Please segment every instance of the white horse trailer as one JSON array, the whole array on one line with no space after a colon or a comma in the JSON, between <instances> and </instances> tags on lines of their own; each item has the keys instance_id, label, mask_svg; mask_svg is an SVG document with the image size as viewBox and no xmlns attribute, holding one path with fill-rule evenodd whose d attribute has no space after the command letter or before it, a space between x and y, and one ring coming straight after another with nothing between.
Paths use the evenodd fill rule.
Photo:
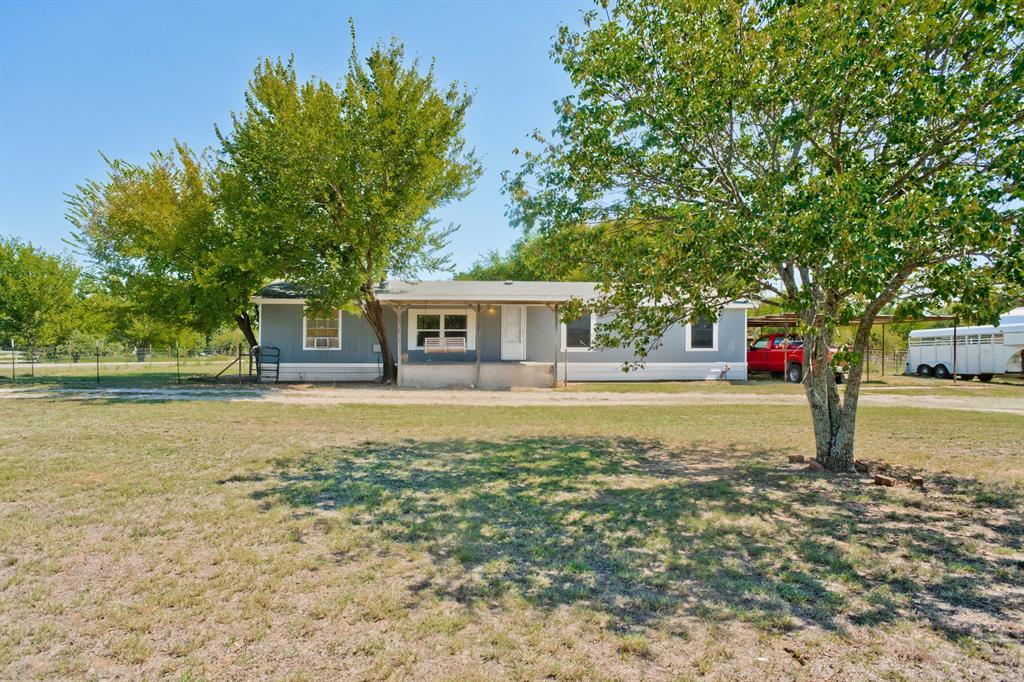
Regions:
<instances>
[{"instance_id":1,"label":"white horse trailer","mask_svg":"<svg viewBox=\"0 0 1024 682\"><path fill-rule=\"evenodd\" d=\"M976 376L983 381L991 380L992 376L1013 373L1022 373L1022 352L1024 348L1024 308L1018 308L1001 317L999 325L914 330L909 333L906 373L939 378L951 378L954 372L967 380ZM955 340L955 360L954 355L954 336Z\"/></svg>"}]
</instances>

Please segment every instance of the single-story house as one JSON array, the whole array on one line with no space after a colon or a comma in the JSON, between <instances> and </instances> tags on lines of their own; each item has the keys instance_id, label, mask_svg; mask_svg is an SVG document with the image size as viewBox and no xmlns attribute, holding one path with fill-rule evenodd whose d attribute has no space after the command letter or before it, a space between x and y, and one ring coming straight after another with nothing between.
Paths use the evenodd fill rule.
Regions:
<instances>
[{"instance_id":1,"label":"single-story house","mask_svg":"<svg viewBox=\"0 0 1024 682\"><path fill-rule=\"evenodd\" d=\"M746 316L751 304L741 300L725 306L717 320L674 326L664 335L662 345L649 354L643 367L624 373L623 364L637 358L628 348L595 349L592 342L600 317L588 315L567 324L560 322L560 307L572 299L593 300L599 293L595 282L415 281L393 280L381 283L376 293L384 309L388 338L398 364L398 385L421 387L472 385L488 388L555 385L556 380L587 381L746 379ZM281 381L364 381L378 379L383 371L379 344L368 323L360 316L339 310L326 317L305 316L304 294L285 282L273 282L252 299L260 307L259 345L280 348L278 375Z\"/></svg>"}]
</instances>

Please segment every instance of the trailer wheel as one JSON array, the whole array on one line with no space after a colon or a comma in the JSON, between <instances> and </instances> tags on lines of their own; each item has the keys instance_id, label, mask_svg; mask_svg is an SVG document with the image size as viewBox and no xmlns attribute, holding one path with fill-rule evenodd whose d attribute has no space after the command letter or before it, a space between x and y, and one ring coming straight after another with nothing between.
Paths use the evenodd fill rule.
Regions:
<instances>
[{"instance_id":1,"label":"trailer wheel","mask_svg":"<svg viewBox=\"0 0 1024 682\"><path fill-rule=\"evenodd\" d=\"M802 366L794 363L788 366L786 374L786 380L791 383L801 383L802 379Z\"/></svg>"},{"instance_id":2,"label":"trailer wheel","mask_svg":"<svg viewBox=\"0 0 1024 682\"><path fill-rule=\"evenodd\" d=\"M989 382L993 379L994 375L989 373L985 373L983 374L979 374L978 377L979 381L984 382Z\"/></svg>"},{"instance_id":3,"label":"trailer wheel","mask_svg":"<svg viewBox=\"0 0 1024 682\"><path fill-rule=\"evenodd\" d=\"M959 377L962 380L966 381L970 381L974 379L976 375L972 374L960 374Z\"/></svg>"},{"instance_id":4,"label":"trailer wheel","mask_svg":"<svg viewBox=\"0 0 1024 682\"><path fill-rule=\"evenodd\" d=\"M949 370L942 364L937 364L933 369L933 377L940 379L950 379L952 376Z\"/></svg>"},{"instance_id":5,"label":"trailer wheel","mask_svg":"<svg viewBox=\"0 0 1024 682\"><path fill-rule=\"evenodd\" d=\"M932 368L928 365L922 364L917 367L916 374L921 377L931 377L933 374Z\"/></svg>"}]
</instances>

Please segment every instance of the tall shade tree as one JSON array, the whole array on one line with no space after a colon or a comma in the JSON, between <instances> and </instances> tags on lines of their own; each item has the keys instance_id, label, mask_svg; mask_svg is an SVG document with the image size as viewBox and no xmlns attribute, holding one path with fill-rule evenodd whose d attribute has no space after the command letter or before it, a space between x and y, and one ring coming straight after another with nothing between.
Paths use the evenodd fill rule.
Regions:
<instances>
[{"instance_id":1,"label":"tall shade tree","mask_svg":"<svg viewBox=\"0 0 1024 682\"><path fill-rule=\"evenodd\" d=\"M538 235L523 237L514 242L505 253L495 250L490 250L477 259L468 269L455 275L455 279L466 280L499 281L507 280L520 281L590 281L598 277L586 261L566 259L562 248L574 235L559 235L558 244L553 239Z\"/></svg>"},{"instance_id":2,"label":"tall shade tree","mask_svg":"<svg viewBox=\"0 0 1024 682\"><path fill-rule=\"evenodd\" d=\"M67 340L76 327L79 310L78 287L80 272L77 266L67 258L51 255L31 245L14 238L0 238L0 338L14 341L16 345L38 347L58 344Z\"/></svg>"},{"instance_id":3,"label":"tall shade tree","mask_svg":"<svg viewBox=\"0 0 1024 682\"><path fill-rule=\"evenodd\" d=\"M561 27L552 51L579 93L559 102L560 119L550 141L538 133L541 149L528 153L521 169L506 180L514 217L525 227L553 234L570 228L588 235L572 248L602 266L604 296L593 306L619 314L601 335L606 343L633 343L642 354L658 343L668 324L715 313L728 299L763 295L798 313L805 330L804 383L813 418L818 461L831 470L852 471L856 414L864 359L873 319L886 306L911 314L936 305L952 305L968 316L991 319L1024 272L1021 230L1024 6L1015 0L980 3L943 0L898 3L845 0L793 3L624 0L586 15L581 31ZM857 327L847 358L853 363L844 395L837 390L827 355L838 324L854 321Z\"/></svg>"},{"instance_id":4,"label":"tall shade tree","mask_svg":"<svg viewBox=\"0 0 1024 682\"><path fill-rule=\"evenodd\" d=\"M68 218L74 227L73 242L93 264L104 288L114 297L128 302L132 313L176 329L190 329L205 335L233 320L251 345L257 345L250 313L250 297L275 272L265 254L243 231L225 221L219 206L219 193L212 164L179 142L173 152L156 152L146 166L108 159L108 175L103 181L87 181L68 197Z\"/></svg>"},{"instance_id":5,"label":"tall shade tree","mask_svg":"<svg viewBox=\"0 0 1024 682\"><path fill-rule=\"evenodd\" d=\"M364 61L355 53L355 33L346 75L336 87L316 78L300 84L291 61L263 61L255 70L246 95L246 108L233 116L231 130L219 132L225 162L221 174L225 206L232 222L244 225L264 243L274 243L285 265L284 275L308 293L308 305L316 310L347 309L363 314L380 342L385 377L394 377L395 366L381 305L375 294L376 283L390 275L413 277L422 271L446 268L445 241L452 228L438 229L433 210L466 194L481 168L463 139L464 118L472 97L456 85L438 86L432 66L424 71L416 60L407 65L403 46L397 41L376 44Z\"/></svg>"}]
</instances>

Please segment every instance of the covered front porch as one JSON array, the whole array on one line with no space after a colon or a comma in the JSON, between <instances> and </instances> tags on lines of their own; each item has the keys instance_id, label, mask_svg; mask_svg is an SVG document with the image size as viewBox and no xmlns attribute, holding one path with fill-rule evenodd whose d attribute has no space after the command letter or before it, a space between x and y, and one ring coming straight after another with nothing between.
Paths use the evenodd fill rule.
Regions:
<instances>
[{"instance_id":1,"label":"covered front porch","mask_svg":"<svg viewBox=\"0 0 1024 682\"><path fill-rule=\"evenodd\" d=\"M394 314L396 322L398 385L412 387L476 386L484 388L553 387L560 377L559 366L565 359L565 333L560 322L561 309L570 298L589 299L595 295L594 285L586 283L513 282L392 282L377 291L378 300Z\"/></svg>"},{"instance_id":2,"label":"covered front porch","mask_svg":"<svg viewBox=\"0 0 1024 682\"><path fill-rule=\"evenodd\" d=\"M461 386L495 389L518 387L551 387L557 384L561 340L558 303L516 302L464 302L426 300L389 304L397 321L398 354L396 358L398 386L433 388Z\"/></svg>"}]
</instances>

